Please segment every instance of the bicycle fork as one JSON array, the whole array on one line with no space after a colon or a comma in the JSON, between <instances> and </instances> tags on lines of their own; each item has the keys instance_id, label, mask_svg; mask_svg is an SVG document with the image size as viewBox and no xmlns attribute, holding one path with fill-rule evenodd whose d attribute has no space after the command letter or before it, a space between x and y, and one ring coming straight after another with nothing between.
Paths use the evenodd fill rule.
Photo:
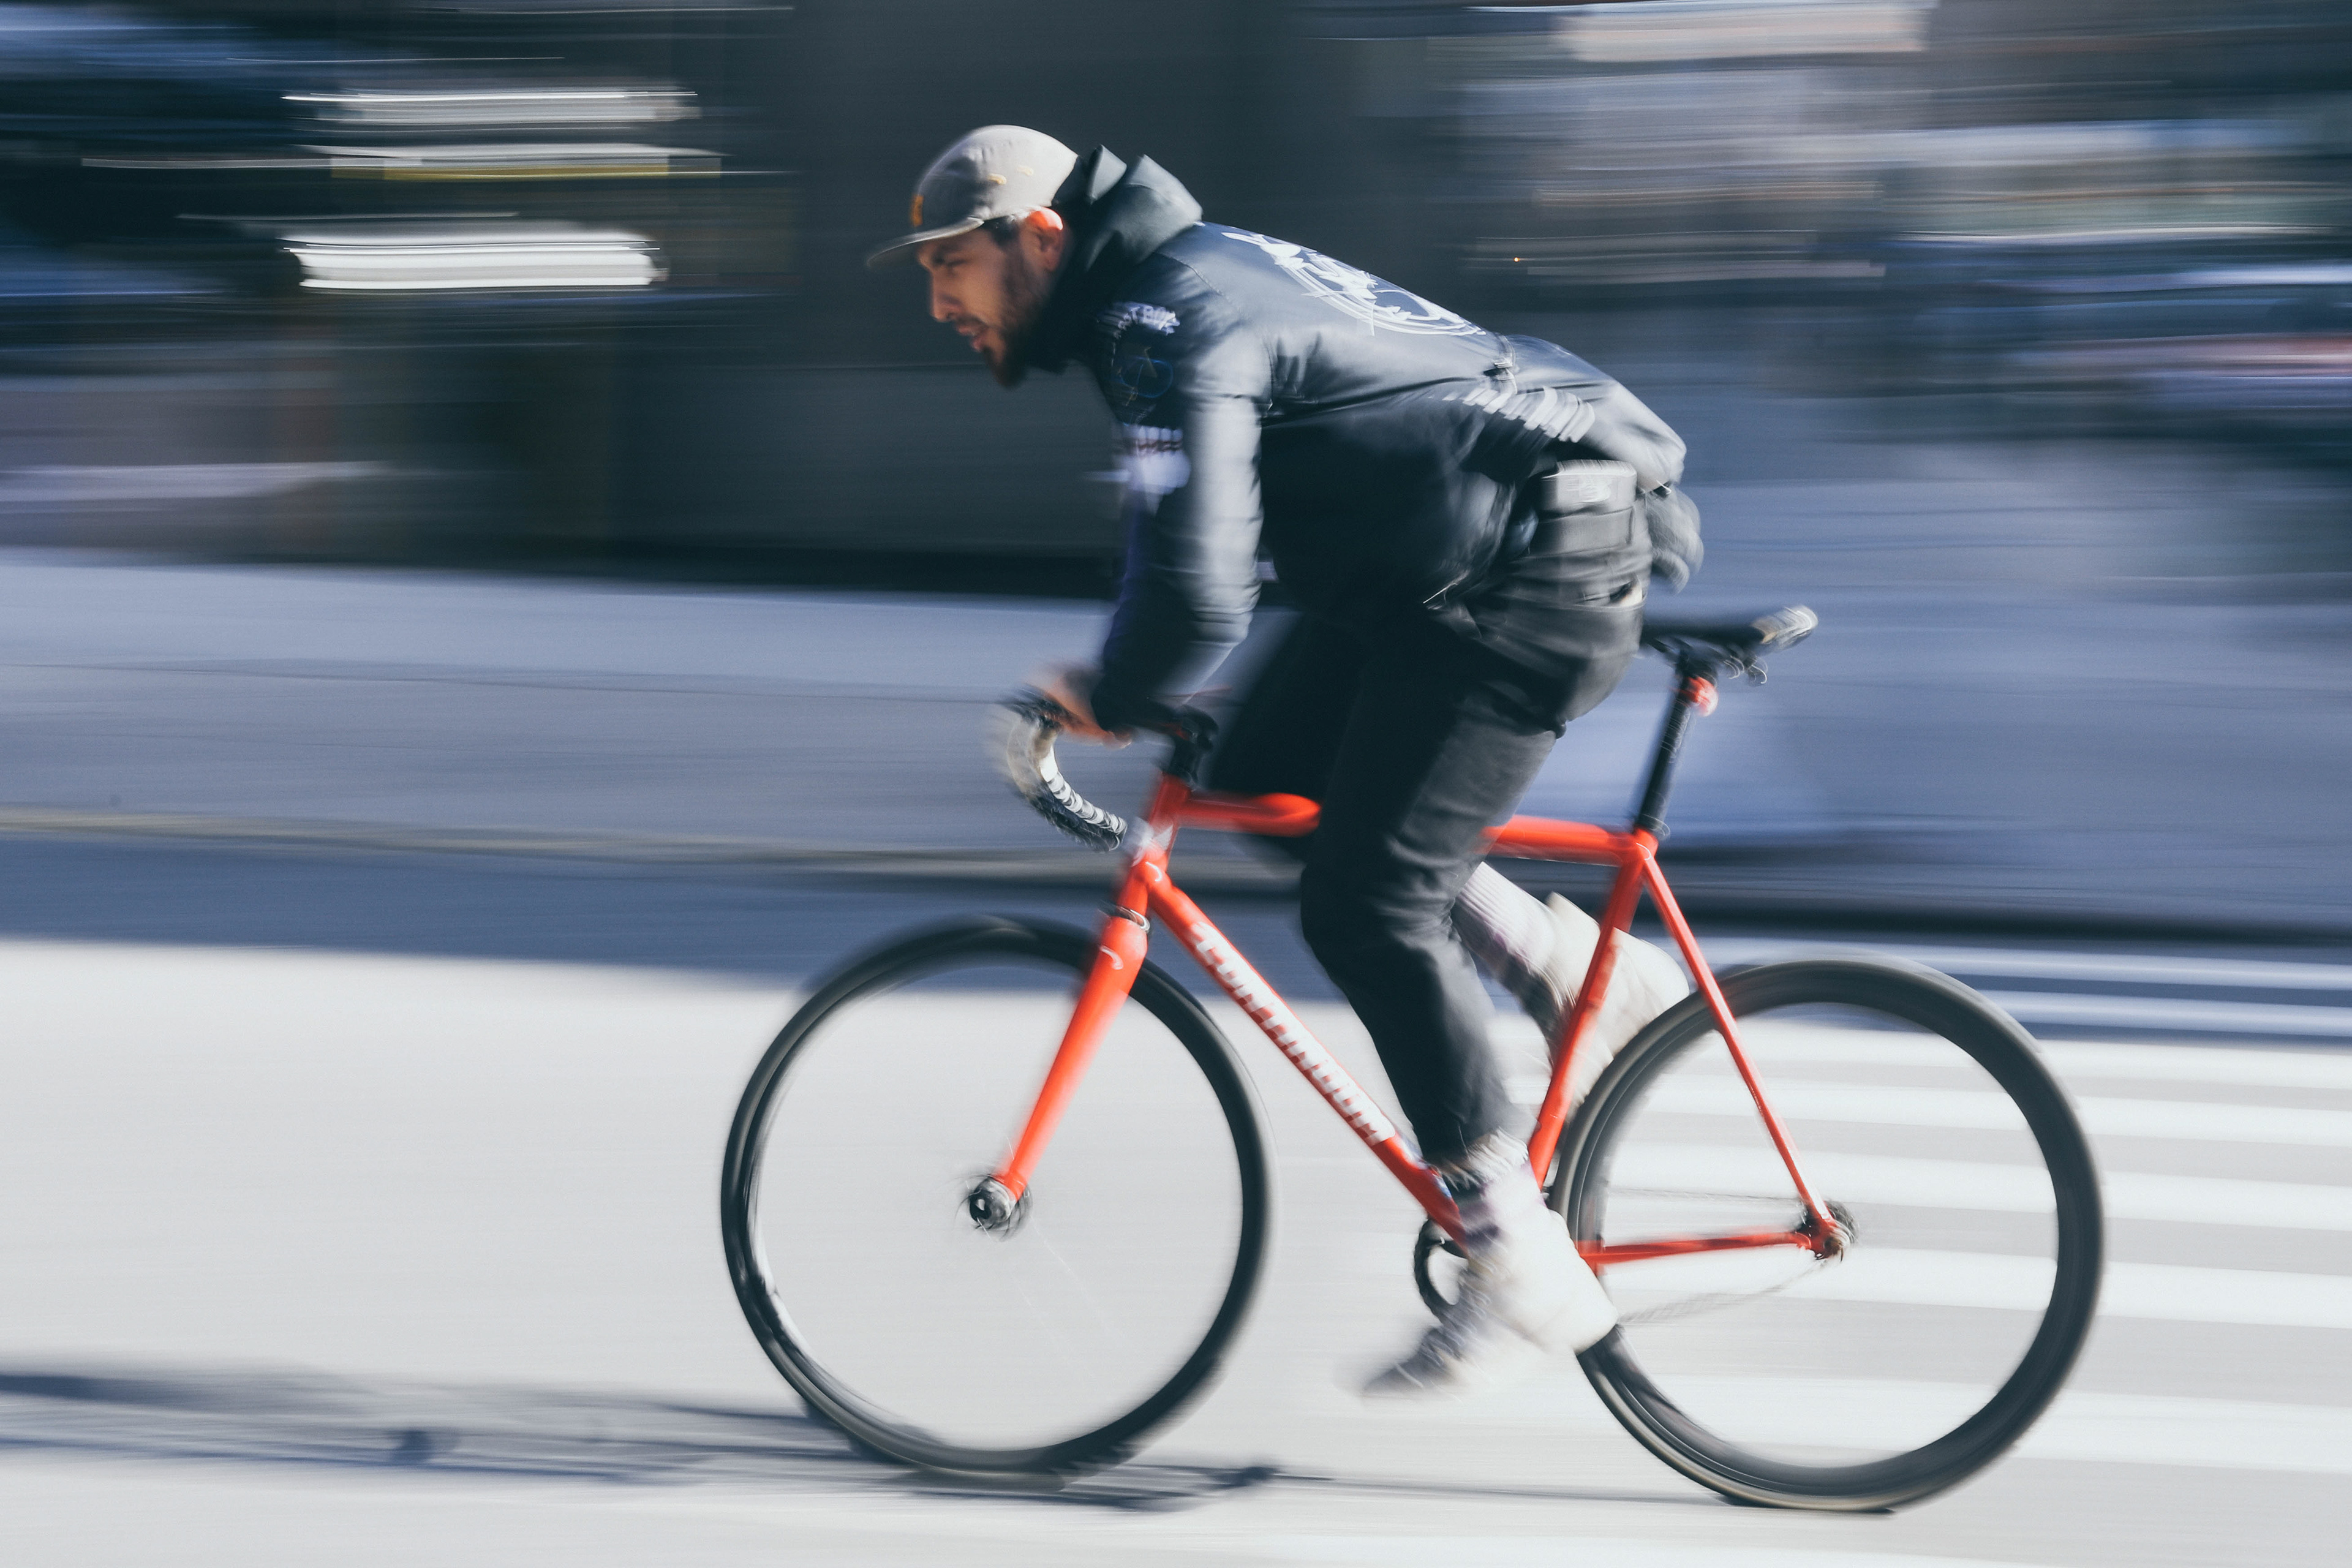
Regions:
<instances>
[{"instance_id":1,"label":"bicycle fork","mask_svg":"<svg viewBox=\"0 0 2352 1568\"><path fill-rule=\"evenodd\" d=\"M1138 859L1119 897L1106 914L1095 958L1080 988L1073 1012L1028 1119L1005 1163L975 1188L966 1202L970 1216L984 1229L1007 1230L1017 1225L1032 1174L1110 1024L1126 1001L1149 950L1149 920L1140 910L1150 900Z\"/></svg>"}]
</instances>

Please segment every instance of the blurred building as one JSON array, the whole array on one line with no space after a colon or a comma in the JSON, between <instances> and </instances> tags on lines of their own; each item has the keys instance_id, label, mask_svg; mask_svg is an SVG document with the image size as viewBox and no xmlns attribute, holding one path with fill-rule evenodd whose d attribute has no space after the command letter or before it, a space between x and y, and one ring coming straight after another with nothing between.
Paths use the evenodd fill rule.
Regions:
<instances>
[{"instance_id":1,"label":"blurred building","mask_svg":"<svg viewBox=\"0 0 2352 1568\"><path fill-rule=\"evenodd\" d=\"M1844 318L1815 385L1993 394L2034 428L2190 428L2335 449L2352 404L2352 11L2304 0L2241 6L2000 0L1640 0L1628 4L1481 10L1475 25L1423 44L1433 103L1449 113L1467 278L1515 300L1569 307L1672 299L1827 304Z\"/></svg>"},{"instance_id":2,"label":"blurred building","mask_svg":"<svg viewBox=\"0 0 2352 1568\"><path fill-rule=\"evenodd\" d=\"M1566 312L1811 311L1832 321L1797 375L1816 390L1951 393L2037 429L2162 427L2336 457L2352 397L2352 11L2326 0L2209 6L2073 0L1633 0L1559 7L1382 0L1212 0L1179 8L1114 0L816 0L793 5L635 0L218 0L139 7L0 5L0 540L166 543L281 555L593 562L605 566L859 575L885 551L960 584L1013 556L1009 580L1097 585L1113 550L1101 417L1078 378L1048 378L1007 399L921 310L918 281L859 267L933 152L970 125L1006 119L1162 161L1221 217L1311 243L1466 308L1548 321Z\"/></svg>"}]
</instances>

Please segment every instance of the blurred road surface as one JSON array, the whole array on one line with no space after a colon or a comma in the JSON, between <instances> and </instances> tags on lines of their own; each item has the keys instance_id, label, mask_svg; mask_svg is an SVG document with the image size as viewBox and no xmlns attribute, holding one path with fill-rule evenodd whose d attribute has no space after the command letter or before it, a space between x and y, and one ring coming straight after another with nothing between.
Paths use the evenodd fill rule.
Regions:
<instances>
[{"instance_id":1,"label":"blurred road surface","mask_svg":"<svg viewBox=\"0 0 2352 1568\"><path fill-rule=\"evenodd\" d=\"M2105 1318L2067 1393L2018 1454L1960 1492L1895 1517L1819 1518L1725 1508L1676 1479L1617 1432L1571 1367L1485 1403L1367 1411L1341 1385L1415 1331L1405 1202L1273 1054L1242 1041L1276 1133L1278 1219L1270 1284L1218 1391L1134 1464L1047 1499L929 1483L860 1459L801 1415L735 1315L711 1218L719 1143L743 1077L793 1000L788 984L647 966L17 938L0 944L0 983L10 998L0 1117L0 1490L16 1560L30 1563L372 1562L1541 1564L1570 1561L1743 1568L1950 1568L1951 1563L2335 1563L2352 1517L2352 1059L2222 1030L2230 1003L2210 1003L2207 1044L2057 1043L2051 1051L2097 1135L2115 1225ZM1077 916L1084 898L905 886L837 902L841 885L801 877L767 885L674 883L643 912L716 923L790 901L840 938L983 902ZM1962 958L2088 1011L2110 1005L2157 966L2146 957L2008 947ZM398 889L436 866L310 856L353 907L337 940L467 920ZM548 915L583 884L488 859L439 867L442 892L493 916ZM2290 987L2338 1031L2352 1018L2346 969L2182 971L2175 983ZM1308 1022L1374 1084L1378 1073L1343 1010L1315 1003ZM1246 897L1221 908L1278 965L1297 961ZM225 852L209 862L228 899L257 886ZM1916 1152L1950 1155L1952 1134L1924 1130Z\"/></svg>"},{"instance_id":2,"label":"blurred road surface","mask_svg":"<svg viewBox=\"0 0 2352 1568\"><path fill-rule=\"evenodd\" d=\"M512 1562L1556 1563L1947 1568L1953 1563L2334 1563L2352 1458L2352 1194L2342 1154L2351 1133L2352 955L2334 946L1910 932L1895 945L1971 980L2045 1035L2101 1145L2115 1225L2107 1315L2068 1394L2020 1454L1957 1495L1891 1519L1813 1519L1727 1509L1675 1479L1613 1429L1572 1370L1490 1404L1368 1414L1340 1387L1417 1326L1407 1262L1413 1216L1284 1067L1244 1041L1276 1132L1280 1206L1273 1275L1225 1383L1138 1463L1048 1500L941 1488L858 1459L802 1417L735 1315L711 1218L720 1141L744 1076L808 979L888 931L978 907L1084 920L1101 864L1058 850L989 775L975 744L988 702L1042 657L1087 652L1098 610L94 563L17 555L0 566L0 982L10 1000L0 1068L0 1505L26 1562ZM2329 867L2224 823L2208 848L2148 864L2097 834L2102 812L2155 836L2172 789L2321 798L2282 747L2341 744L2111 658L2093 691L2156 690L2199 742L2164 741L2172 771L2084 760L2146 727L2022 670L1977 676L1959 609L1869 612L1863 595L1761 691L1733 690L1692 757L1682 879L1726 911L1810 889L1849 923L1805 938L1717 917L1704 926L1718 963L1889 935L1872 910L2026 908L2119 919L2173 883L2275 916L2220 858L2249 855L2314 931L2337 924ZM1363 1042L1299 948L1279 879L1205 845L1193 870L1208 906L1354 1068L1378 1084ZM2183 620L2245 677L2294 671L2274 616ZM1985 847L2025 823L2082 851L2040 904ZM1538 807L1568 810L1620 788L1569 752L1539 786ZM1088 788L1131 800L1150 762L1144 749L1079 759ZM1941 860L1876 824L1898 782L1937 825ZM1637 735L1649 722L1639 695L1581 734ZM1917 661L1931 717L1877 666ZM1969 760L2042 735L2016 770ZM2121 646L2148 624L2119 611L2104 627ZM2341 831L2315 807L2297 832Z\"/></svg>"},{"instance_id":3,"label":"blurred road surface","mask_svg":"<svg viewBox=\"0 0 2352 1568\"><path fill-rule=\"evenodd\" d=\"M110 563L66 555L0 552L0 830L509 852L671 862L923 858L1092 872L1006 802L981 752L990 703L1046 659L1090 655L1103 617L1095 605L595 586L408 574ZM2352 764L2352 729L2326 721L2352 685L2340 605L2264 603L2161 604L1967 575L1966 559L2065 556L2032 534L2048 516L2097 516L2086 507L2046 512L1954 479L1954 552L1936 589L1893 589L1854 560L1919 544L1869 541L1867 509L1919 489L1859 486L1829 548L1796 569L1772 552L1835 496L1770 486L1712 513L1708 590L1670 608L1750 610L1810 599L1825 625L1762 689L1735 688L1689 746L1673 811L1679 885L1716 911L2065 921L2329 932L2352 931L2352 822L2335 807ZM1644 659L1619 695L1574 727L1527 803L1530 812L1622 818L1660 707L1665 671ZM1138 798L1152 759L1143 746L1073 763L1080 784L1117 805Z\"/></svg>"}]
</instances>

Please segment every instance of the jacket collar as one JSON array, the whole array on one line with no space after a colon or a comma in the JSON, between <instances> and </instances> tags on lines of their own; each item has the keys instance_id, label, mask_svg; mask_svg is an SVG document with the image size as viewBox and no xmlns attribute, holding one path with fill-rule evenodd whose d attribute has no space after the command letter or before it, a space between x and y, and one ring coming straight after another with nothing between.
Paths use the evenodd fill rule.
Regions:
<instances>
[{"instance_id":1,"label":"jacket collar","mask_svg":"<svg viewBox=\"0 0 2352 1568\"><path fill-rule=\"evenodd\" d=\"M1130 167L1104 146L1084 154L1053 202L1072 231L1064 258L1024 358L1031 366L1058 373L1082 350L1088 324L1098 311L1116 298L1128 275L1157 250L1201 221L1201 206L1176 179L1146 156Z\"/></svg>"}]
</instances>

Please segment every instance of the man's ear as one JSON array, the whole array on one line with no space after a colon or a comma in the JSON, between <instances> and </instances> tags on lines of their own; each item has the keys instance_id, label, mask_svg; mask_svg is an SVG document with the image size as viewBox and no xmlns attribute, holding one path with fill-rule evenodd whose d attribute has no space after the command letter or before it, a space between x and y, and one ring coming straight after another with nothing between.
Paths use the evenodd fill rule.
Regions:
<instances>
[{"instance_id":1,"label":"man's ear","mask_svg":"<svg viewBox=\"0 0 2352 1568\"><path fill-rule=\"evenodd\" d=\"M1042 267L1049 271L1057 267L1068 239L1067 227L1062 215L1051 207L1033 209L1023 218L1023 237Z\"/></svg>"}]
</instances>

